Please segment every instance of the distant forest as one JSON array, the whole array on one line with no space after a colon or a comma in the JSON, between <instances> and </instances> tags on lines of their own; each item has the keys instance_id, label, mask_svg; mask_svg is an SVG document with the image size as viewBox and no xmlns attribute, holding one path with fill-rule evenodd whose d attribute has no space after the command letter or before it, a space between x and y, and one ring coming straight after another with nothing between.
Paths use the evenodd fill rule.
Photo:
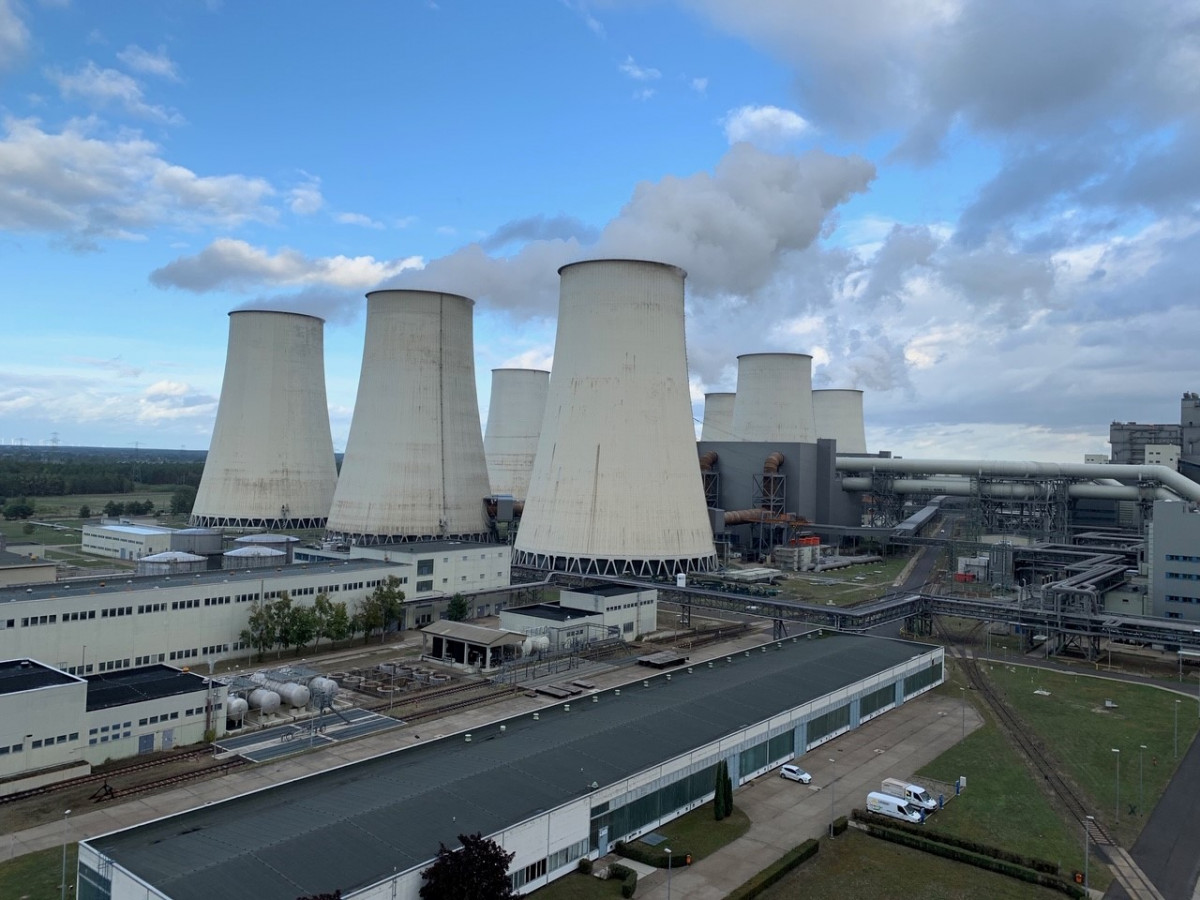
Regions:
<instances>
[{"instance_id":1,"label":"distant forest","mask_svg":"<svg viewBox=\"0 0 1200 900\"><path fill-rule=\"evenodd\" d=\"M198 487L203 470L205 453L198 451L172 451L69 447L63 448L9 446L0 448L0 498L54 496L78 494L134 492L136 486L159 485L181 485Z\"/></svg>"}]
</instances>

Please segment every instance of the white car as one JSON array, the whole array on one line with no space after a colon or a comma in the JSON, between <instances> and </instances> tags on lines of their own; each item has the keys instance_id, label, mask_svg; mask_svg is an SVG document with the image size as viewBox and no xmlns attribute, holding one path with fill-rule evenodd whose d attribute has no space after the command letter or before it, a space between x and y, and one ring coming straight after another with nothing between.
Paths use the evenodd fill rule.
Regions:
<instances>
[{"instance_id":1,"label":"white car","mask_svg":"<svg viewBox=\"0 0 1200 900\"><path fill-rule=\"evenodd\" d=\"M785 779L796 781L805 784L809 784L812 779L812 775L798 766L791 764L784 764L780 770L780 775Z\"/></svg>"}]
</instances>

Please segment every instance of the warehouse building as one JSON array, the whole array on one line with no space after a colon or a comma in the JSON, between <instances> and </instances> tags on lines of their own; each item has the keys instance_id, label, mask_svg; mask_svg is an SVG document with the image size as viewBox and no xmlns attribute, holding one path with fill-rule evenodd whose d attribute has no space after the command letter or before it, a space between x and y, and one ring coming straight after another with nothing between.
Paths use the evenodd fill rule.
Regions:
<instances>
[{"instance_id":1,"label":"warehouse building","mask_svg":"<svg viewBox=\"0 0 1200 900\"><path fill-rule=\"evenodd\" d=\"M580 858L604 856L617 841L637 838L712 798L717 763L726 762L735 785L743 783L932 688L943 681L943 649L913 642L831 633L775 642L712 662L653 676L639 685L609 690L407 748L80 843L77 897L113 900L279 900L337 891L354 900L416 900L426 868L442 843L455 847L458 834L480 831L516 855L509 866L513 887L526 893L572 871Z\"/></svg>"}]
</instances>

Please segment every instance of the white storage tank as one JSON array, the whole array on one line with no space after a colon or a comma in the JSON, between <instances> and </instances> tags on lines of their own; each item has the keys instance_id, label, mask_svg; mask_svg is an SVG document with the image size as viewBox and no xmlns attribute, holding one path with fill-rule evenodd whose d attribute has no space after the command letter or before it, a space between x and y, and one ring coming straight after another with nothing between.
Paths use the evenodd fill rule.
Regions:
<instances>
[{"instance_id":1,"label":"white storage tank","mask_svg":"<svg viewBox=\"0 0 1200 900\"><path fill-rule=\"evenodd\" d=\"M336 697L339 690L339 685L334 679L323 676L318 676L307 682L312 700L320 699L325 705L331 704Z\"/></svg>"},{"instance_id":2,"label":"white storage tank","mask_svg":"<svg viewBox=\"0 0 1200 900\"><path fill-rule=\"evenodd\" d=\"M206 557L179 551L167 551L145 556L137 560L136 567L136 575L169 575L185 573L201 572L206 569L207 563Z\"/></svg>"},{"instance_id":3,"label":"white storage tank","mask_svg":"<svg viewBox=\"0 0 1200 900\"><path fill-rule=\"evenodd\" d=\"M281 551L285 556L284 562L290 565L293 561L293 549L300 539L286 534L270 533L248 534L234 540L238 548L245 547L261 547Z\"/></svg>"},{"instance_id":4,"label":"white storage tank","mask_svg":"<svg viewBox=\"0 0 1200 900\"><path fill-rule=\"evenodd\" d=\"M282 681L275 679L264 673L259 672L251 675L250 680L278 694L282 702L294 708L301 708L307 706L310 698L310 692L308 687L292 681Z\"/></svg>"},{"instance_id":5,"label":"white storage tank","mask_svg":"<svg viewBox=\"0 0 1200 900\"><path fill-rule=\"evenodd\" d=\"M227 701L226 717L229 722L240 722L244 719L249 708L247 700L240 697L232 697Z\"/></svg>"},{"instance_id":6,"label":"white storage tank","mask_svg":"<svg viewBox=\"0 0 1200 900\"><path fill-rule=\"evenodd\" d=\"M263 715L270 715L279 710L281 701L280 695L274 691L263 688L257 688L248 694L247 701L249 708L256 709Z\"/></svg>"},{"instance_id":7,"label":"white storage tank","mask_svg":"<svg viewBox=\"0 0 1200 900\"><path fill-rule=\"evenodd\" d=\"M222 557L224 569L249 569L274 566L284 564L286 560L286 553L270 547L247 546L228 551Z\"/></svg>"}]
</instances>

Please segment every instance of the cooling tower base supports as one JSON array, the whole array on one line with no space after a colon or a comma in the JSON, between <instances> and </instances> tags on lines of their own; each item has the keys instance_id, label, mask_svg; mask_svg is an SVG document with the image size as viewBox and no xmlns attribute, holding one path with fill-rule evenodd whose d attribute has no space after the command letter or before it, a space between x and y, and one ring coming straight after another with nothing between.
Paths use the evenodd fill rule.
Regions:
<instances>
[{"instance_id":1,"label":"cooling tower base supports","mask_svg":"<svg viewBox=\"0 0 1200 900\"><path fill-rule=\"evenodd\" d=\"M487 532L452 534L406 535L386 534L357 534L333 531L326 531L326 539L363 546L371 546L393 544L411 544L438 541L455 541L489 543L495 542Z\"/></svg>"},{"instance_id":2,"label":"cooling tower base supports","mask_svg":"<svg viewBox=\"0 0 1200 900\"><path fill-rule=\"evenodd\" d=\"M286 518L231 517L211 516L191 516L188 521L189 527L225 529L235 529L254 528L275 531L310 529L323 529L326 524L326 517Z\"/></svg>"},{"instance_id":3,"label":"cooling tower base supports","mask_svg":"<svg viewBox=\"0 0 1200 900\"><path fill-rule=\"evenodd\" d=\"M603 576L668 577L685 572L712 572L717 568L716 554L676 559L643 559L587 558L550 555L517 550L513 554L512 566L544 571L563 572L573 574Z\"/></svg>"}]
</instances>

